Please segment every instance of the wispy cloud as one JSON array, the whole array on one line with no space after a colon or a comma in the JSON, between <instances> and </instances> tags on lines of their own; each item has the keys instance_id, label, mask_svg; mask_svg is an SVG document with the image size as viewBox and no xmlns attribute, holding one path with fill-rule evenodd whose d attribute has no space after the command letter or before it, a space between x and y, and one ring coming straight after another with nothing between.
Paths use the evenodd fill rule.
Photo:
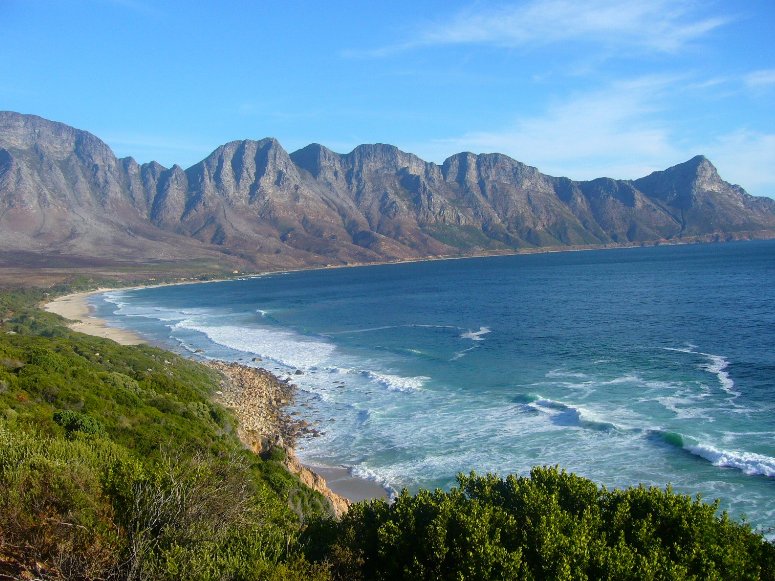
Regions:
<instances>
[{"instance_id":1,"label":"wispy cloud","mask_svg":"<svg viewBox=\"0 0 775 581\"><path fill-rule=\"evenodd\" d=\"M603 176L624 179L634 179L679 163L697 154L706 154L718 168L723 179L739 184L752 194L775 197L775 134L747 129L705 134L679 135L676 126L669 122L670 99L680 92L689 95L697 88L684 77L648 76L613 83L594 91L576 94L554 102L540 115L516 119L497 130L471 132L425 143L404 145L422 157L439 162L451 154L463 151L478 153L503 153L552 175L581 179L591 179Z\"/></svg>"},{"instance_id":2,"label":"wispy cloud","mask_svg":"<svg viewBox=\"0 0 775 581\"><path fill-rule=\"evenodd\" d=\"M615 83L593 92L578 94L551 104L541 116L516 119L501 130L471 132L460 136L437 140L425 146L415 147L424 154L439 158L461 150L504 153L554 175L567 175L578 180L604 176L623 178L633 178L663 167L665 162L679 160L682 153L674 146L669 126L660 120L661 95L677 81L676 77L660 77L646 77Z\"/></svg>"},{"instance_id":3,"label":"wispy cloud","mask_svg":"<svg viewBox=\"0 0 775 581\"><path fill-rule=\"evenodd\" d=\"M744 83L750 88L758 88L775 85L775 69L765 69L752 72L748 74L744 77Z\"/></svg>"},{"instance_id":4,"label":"wispy cloud","mask_svg":"<svg viewBox=\"0 0 775 581\"><path fill-rule=\"evenodd\" d=\"M726 16L707 16L707 5L690 0L630 0L626 1L616 0L534 0L529 2L492 5L477 3L455 14L451 18L427 25L412 38L391 45L356 53L362 56L383 56L423 46L469 44L480 44L511 48L543 46L568 42L581 42L615 50L674 53L730 21Z\"/></svg>"}]
</instances>

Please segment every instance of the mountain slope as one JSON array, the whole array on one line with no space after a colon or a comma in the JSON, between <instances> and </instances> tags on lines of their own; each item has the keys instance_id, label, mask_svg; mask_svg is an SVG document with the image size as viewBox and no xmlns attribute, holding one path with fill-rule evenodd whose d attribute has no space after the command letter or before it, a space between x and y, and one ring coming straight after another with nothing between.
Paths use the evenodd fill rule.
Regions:
<instances>
[{"instance_id":1,"label":"mountain slope","mask_svg":"<svg viewBox=\"0 0 775 581\"><path fill-rule=\"evenodd\" d=\"M234 265L287 267L477 253L527 248L642 243L691 238L712 239L767 237L775 234L775 200L754 197L721 179L712 164L703 156L633 181L603 178L580 182L548 176L505 155L460 153L437 165L385 144L361 145L348 154L338 154L315 143L289 155L275 139L236 141L220 146L204 160L187 169L117 158L106 144L89 133L31 115L0 112L0 249L127 261L176 260L211 257Z\"/></svg>"}]
</instances>

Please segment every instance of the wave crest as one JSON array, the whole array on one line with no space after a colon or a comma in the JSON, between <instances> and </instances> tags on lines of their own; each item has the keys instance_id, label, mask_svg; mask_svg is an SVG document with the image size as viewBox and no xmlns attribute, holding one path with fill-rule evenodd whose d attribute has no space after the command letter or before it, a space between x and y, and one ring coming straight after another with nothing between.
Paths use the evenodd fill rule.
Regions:
<instances>
[{"instance_id":1,"label":"wave crest","mask_svg":"<svg viewBox=\"0 0 775 581\"><path fill-rule=\"evenodd\" d=\"M750 476L763 476L775 479L775 458L752 452L723 450L712 445L698 442L677 432L668 431L659 429L647 430L648 437L663 443L682 450L705 460L718 467L737 469Z\"/></svg>"},{"instance_id":2,"label":"wave crest","mask_svg":"<svg viewBox=\"0 0 775 581\"><path fill-rule=\"evenodd\" d=\"M459 338L467 339L475 341L482 341L484 340L483 336L491 332L491 330L489 327L481 326L478 331L472 331L470 330L461 334Z\"/></svg>"},{"instance_id":3,"label":"wave crest","mask_svg":"<svg viewBox=\"0 0 775 581\"><path fill-rule=\"evenodd\" d=\"M418 390L422 388L425 382L431 378L424 376L408 377L371 371L364 371L361 373L372 381L386 388L391 391L409 392Z\"/></svg>"},{"instance_id":4,"label":"wave crest","mask_svg":"<svg viewBox=\"0 0 775 581\"><path fill-rule=\"evenodd\" d=\"M523 395L517 397L517 401L522 400L526 408L548 414L552 422L557 425L583 428L598 431L622 430L622 428L614 423L601 419L593 412L580 406L576 406L539 396Z\"/></svg>"},{"instance_id":5,"label":"wave crest","mask_svg":"<svg viewBox=\"0 0 775 581\"><path fill-rule=\"evenodd\" d=\"M737 469L748 475L759 475L771 478L775 478L775 458L760 454L749 452L731 451L719 449L709 445L698 444L694 445L685 446L685 449L693 454L711 462L714 466Z\"/></svg>"}]
</instances>

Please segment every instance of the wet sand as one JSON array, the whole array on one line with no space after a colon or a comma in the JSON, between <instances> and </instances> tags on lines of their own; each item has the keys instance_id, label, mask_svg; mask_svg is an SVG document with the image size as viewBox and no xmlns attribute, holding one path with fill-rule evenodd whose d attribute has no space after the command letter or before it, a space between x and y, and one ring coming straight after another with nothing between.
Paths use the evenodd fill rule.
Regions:
<instances>
[{"instance_id":1,"label":"wet sand","mask_svg":"<svg viewBox=\"0 0 775 581\"><path fill-rule=\"evenodd\" d=\"M380 485L373 481L355 477L350 472L346 467L337 467L323 466L311 464L304 464L311 470L324 478L329 488L334 492L352 502L356 502L364 500L378 499L389 500L387 491Z\"/></svg>"}]
</instances>

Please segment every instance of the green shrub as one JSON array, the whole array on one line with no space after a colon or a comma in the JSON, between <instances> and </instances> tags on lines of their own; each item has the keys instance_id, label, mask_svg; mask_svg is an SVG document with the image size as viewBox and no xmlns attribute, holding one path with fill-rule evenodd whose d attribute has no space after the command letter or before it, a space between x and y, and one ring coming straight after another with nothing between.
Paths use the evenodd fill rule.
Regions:
<instances>
[{"instance_id":1,"label":"green shrub","mask_svg":"<svg viewBox=\"0 0 775 581\"><path fill-rule=\"evenodd\" d=\"M113 525L113 508L101 485L102 467L122 452L107 441L96 440L86 443L77 441L51 440L34 433L12 431L0 421L0 550L4 545L24 547L27 558L43 563L63 578L101 578L116 570L123 548L123 544Z\"/></svg>"},{"instance_id":2,"label":"green shrub","mask_svg":"<svg viewBox=\"0 0 775 581\"><path fill-rule=\"evenodd\" d=\"M718 504L710 505L667 490L641 487L609 491L584 478L553 468L533 468L530 477L458 476L459 487L447 492L420 491L413 497L404 491L391 506L382 500L356 504L338 525L310 527L307 540L308 554L315 559L327 554L339 579L771 579L775 578L775 547L744 525L731 522L725 514L717 515Z\"/></svg>"},{"instance_id":3,"label":"green shrub","mask_svg":"<svg viewBox=\"0 0 775 581\"><path fill-rule=\"evenodd\" d=\"M53 417L54 422L63 427L68 437L73 437L75 432L79 432L89 435L96 435L103 432L102 426L96 419L86 414L77 411L69 410L61 410L54 412Z\"/></svg>"}]
</instances>

